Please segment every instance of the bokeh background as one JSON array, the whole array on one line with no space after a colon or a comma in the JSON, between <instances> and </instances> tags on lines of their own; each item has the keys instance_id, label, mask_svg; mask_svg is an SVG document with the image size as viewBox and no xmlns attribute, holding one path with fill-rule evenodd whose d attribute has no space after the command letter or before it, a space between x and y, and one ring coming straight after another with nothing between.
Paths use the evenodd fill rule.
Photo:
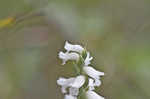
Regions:
<instances>
[{"instance_id":1,"label":"bokeh background","mask_svg":"<svg viewBox=\"0 0 150 99\"><path fill-rule=\"evenodd\" d=\"M67 77L72 76L72 68L71 64L63 66L61 66L61 60L58 59L58 52L63 49L64 43L67 40L73 43L83 45L89 50L94 58L92 62L93 66L98 69L105 72L105 76L102 78L103 84L96 91L107 99L150 99L150 23L150 0L0 0L0 99L64 99L59 86L57 86L56 81L58 77L63 76Z\"/></svg>"}]
</instances>

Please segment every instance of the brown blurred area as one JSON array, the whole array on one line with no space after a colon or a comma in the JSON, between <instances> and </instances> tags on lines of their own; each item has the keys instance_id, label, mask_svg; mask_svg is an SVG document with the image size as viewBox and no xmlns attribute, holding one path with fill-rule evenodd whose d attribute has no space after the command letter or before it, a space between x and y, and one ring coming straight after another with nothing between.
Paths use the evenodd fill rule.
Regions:
<instances>
[{"instance_id":1,"label":"brown blurred area","mask_svg":"<svg viewBox=\"0 0 150 99\"><path fill-rule=\"evenodd\" d=\"M105 72L105 75L102 79L103 84L96 91L107 99L150 99L150 89L149 85L150 81L149 77L150 75L150 45L149 47L150 39L150 18L150 1L148 0L63 0L59 1L49 0L0 0L0 76L0 99L63 99L63 95L61 94L60 87L56 85L56 80L61 76L69 77L67 75L73 75L71 63L61 67L61 60L58 59L57 55L59 51L63 49L64 43L67 40L73 43L85 46L91 53L94 58L92 62L93 66L98 69ZM10 17L14 18L14 21L3 21Z\"/></svg>"}]
</instances>

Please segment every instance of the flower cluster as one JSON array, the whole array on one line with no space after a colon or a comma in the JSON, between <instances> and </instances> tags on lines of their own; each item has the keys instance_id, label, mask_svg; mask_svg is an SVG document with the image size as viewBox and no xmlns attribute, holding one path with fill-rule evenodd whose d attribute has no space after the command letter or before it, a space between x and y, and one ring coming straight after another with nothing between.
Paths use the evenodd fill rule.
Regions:
<instances>
[{"instance_id":1,"label":"flower cluster","mask_svg":"<svg viewBox=\"0 0 150 99\"><path fill-rule=\"evenodd\" d=\"M57 80L57 84L61 86L61 90L65 97L64 99L79 99L82 94L85 94L86 98L89 99L103 99L105 98L101 96L94 92L96 86L100 86L101 84L100 77L104 75L104 73L99 71L98 71L91 66L90 66L92 58L94 57L91 57L89 52L87 52L85 48L84 48L80 45L76 45L70 44L70 43L66 41L64 48L67 51L65 52L59 52L59 58L62 59L62 65L66 64L67 61L72 61L74 64L77 74L77 76L76 77L72 77L68 78L61 77Z\"/></svg>"}]
</instances>

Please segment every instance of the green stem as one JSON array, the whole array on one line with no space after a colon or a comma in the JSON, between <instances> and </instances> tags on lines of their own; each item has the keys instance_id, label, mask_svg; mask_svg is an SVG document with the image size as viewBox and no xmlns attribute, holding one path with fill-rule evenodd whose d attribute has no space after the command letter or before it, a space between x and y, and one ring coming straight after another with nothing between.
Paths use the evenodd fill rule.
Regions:
<instances>
[{"instance_id":1,"label":"green stem","mask_svg":"<svg viewBox=\"0 0 150 99\"><path fill-rule=\"evenodd\" d=\"M76 75L85 75L86 79L85 77L85 83L79 90L79 94L77 99L86 99L84 98L83 97L85 93L88 88L87 86L88 84L88 78L84 73L82 69L82 68L84 64L84 57L82 56L80 56L80 58L78 62L73 62L73 63L75 70Z\"/></svg>"},{"instance_id":2,"label":"green stem","mask_svg":"<svg viewBox=\"0 0 150 99\"><path fill-rule=\"evenodd\" d=\"M80 75L80 68L73 62L74 67L75 69L76 75Z\"/></svg>"}]
</instances>

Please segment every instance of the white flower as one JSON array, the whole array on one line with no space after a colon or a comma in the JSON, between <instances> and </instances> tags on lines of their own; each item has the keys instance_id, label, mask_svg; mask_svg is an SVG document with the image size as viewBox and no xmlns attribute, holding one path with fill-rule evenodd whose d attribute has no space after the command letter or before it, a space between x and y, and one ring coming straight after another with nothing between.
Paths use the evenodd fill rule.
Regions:
<instances>
[{"instance_id":1,"label":"white flower","mask_svg":"<svg viewBox=\"0 0 150 99\"><path fill-rule=\"evenodd\" d=\"M84 71L87 75L95 80L95 84L94 82L95 86L100 86L101 82L100 80L100 76L103 76L105 74L102 72L100 72L96 70L92 67L88 66L84 66L83 69Z\"/></svg>"},{"instance_id":2,"label":"white flower","mask_svg":"<svg viewBox=\"0 0 150 99\"><path fill-rule=\"evenodd\" d=\"M90 78L89 79L88 86L90 91L91 89L91 91L95 89L94 87L95 85L94 84L94 80Z\"/></svg>"},{"instance_id":3,"label":"white flower","mask_svg":"<svg viewBox=\"0 0 150 99\"><path fill-rule=\"evenodd\" d=\"M88 51L87 54L86 58L84 62L84 65L87 66L90 64L91 64L91 59L92 61L93 57L90 57L90 53Z\"/></svg>"},{"instance_id":4,"label":"white flower","mask_svg":"<svg viewBox=\"0 0 150 99\"><path fill-rule=\"evenodd\" d=\"M74 95L78 95L78 90L81 86L82 88L82 86L85 82L85 77L82 75L79 76L70 78L69 79L63 78L62 77L57 80L57 84L61 86L62 86L62 93L67 93L67 90L65 90L69 87L71 88L69 89L70 93L72 93Z\"/></svg>"},{"instance_id":5,"label":"white flower","mask_svg":"<svg viewBox=\"0 0 150 99\"><path fill-rule=\"evenodd\" d=\"M99 95L93 91L87 91L85 94L87 98L88 99L103 99L105 98Z\"/></svg>"},{"instance_id":6,"label":"white flower","mask_svg":"<svg viewBox=\"0 0 150 99\"><path fill-rule=\"evenodd\" d=\"M63 99L77 99L77 97L70 95L65 95L65 98Z\"/></svg>"},{"instance_id":7,"label":"white flower","mask_svg":"<svg viewBox=\"0 0 150 99\"><path fill-rule=\"evenodd\" d=\"M71 86L76 88L80 88L85 82L85 77L82 75L78 76L77 76Z\"/></svg>"},{"instance_id":8,"label":"white flower","mask_svg":"<svg viewBox=\"0 0 150 99\"><path fill-rule=\"evenodd\" d=\"M85 49L80 45L76 45L70 44L67 40L64 47L67 51L67 52L74 51L74 52L83 53L81 52Z\"/></svg>"},{"instance_id":9,"label":"white flower","mask_svg":"<svg viewBox=\"0 0 150 99\"><path fill-rule=\"evenodd\" d=\"M95 79L100 79L100 76L103 76L104 74L105 73L95 70L93 67L89 66L84 66L83 69L86 74L91 77Z\"/></svg>"},{"instance_id":10,"label":"white flower","mask_svg":"<svg viewBox=\"0 0 150 99\"><path fill-rule=\"evenodd\" d=\"M63 60L62 66L63 65L67 62L66 61L70 60L74 60L78 61L79 57L79 55L78 54L73 52L71 53L65 52L67 53L61 52L59 52L59 58Z\"/></svg>"},{"instance_id":11,"label":"white flower","mask_svg":"<svg viewBox=\"0 0 150 99\"><path fill-rule=\"evenodd\" d=\"M66 90L70 85L71 87L71 85L75 78L70 78L68 79L60 77L57 81L57 84L63 87L61 89L62 93L67 93L67 90Z\"/></svg>"},{"instance_id":12,"label":"white flower","mask_svg":"<svg viewBox=\"0 0 150 99\"><path fill-rule=\"evenodd\" d=\"M85 77L82 75L78 76L77 76L71 84L70 88L69 89L69 94L77 96L79 93L79 88L82 87L85 82Z\"/></svg>"}]
</instances>

